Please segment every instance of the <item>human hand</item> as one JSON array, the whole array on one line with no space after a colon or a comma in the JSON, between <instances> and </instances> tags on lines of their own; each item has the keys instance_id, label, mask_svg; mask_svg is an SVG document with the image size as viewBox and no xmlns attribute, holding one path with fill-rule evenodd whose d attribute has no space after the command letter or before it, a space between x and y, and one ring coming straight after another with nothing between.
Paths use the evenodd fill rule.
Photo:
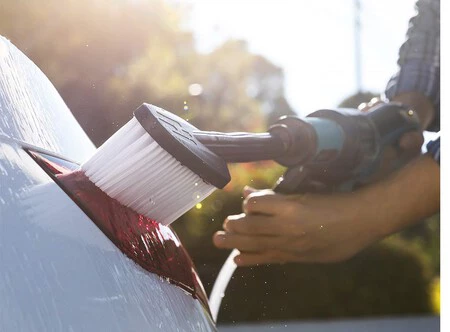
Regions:
<instances>
[{"instance_id":1,"label":"human hand","mask_svg":"<svg viewBox=\"0 0 450 332\"><path fill-rule=\"evenodd\" d=\"M420 154L424 139L422 131L411 131L404 134L399 140L397 149L390 149L386 152L387 154L385 159L389 162L395 159L409 160L415 157ZM375 107L385 103L379 98L376 97L371 99L368 103L363 103L358 106L358 109L362 112L369 112ZM394 101L403 102L403 98L398 100L392 100ZM415 108L414 111L418 112Z\"/></svg>"},{"instance_id":2,"label":"human hand","mask_svg":"<svg viewBox=\"0 0 450 332\"><path fill-rule=\"evenodd\" d=\"M365 202L364 195L346 194L322 195L296 195L288 196L275 193L271 190L257 190L248 187L244 191L243 214L230 216L224 222L224 231L217 232L212 239L217 247L227 249L237 248L242 253L235 257L236 264L241 266L274 263L299 262L336 262L350 258L365 247L382 237L377 221L376 214L370 201Z\"/></svg>"}]
</instances>

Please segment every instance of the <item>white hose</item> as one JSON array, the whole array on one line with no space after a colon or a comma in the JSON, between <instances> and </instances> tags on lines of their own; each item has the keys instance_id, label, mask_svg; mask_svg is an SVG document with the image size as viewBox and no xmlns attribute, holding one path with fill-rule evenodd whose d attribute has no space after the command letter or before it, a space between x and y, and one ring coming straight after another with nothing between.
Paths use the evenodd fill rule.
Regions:
<instances>
[{"instance_id":1,"label":"white hose","mask_svg":"<svg viewBox=\"0 0 450 332\"><path fill-rule=\"evenodd\" d=\"M240 253L238 249L233 249L231 253L226 260L219 273L213 286L209 300L209 304L212 316L214 321L217 322L218 314L222 300L225 294L225 291L232 276L237 267L237 266L234 262L234 258Z\"/></svg>"}]
</instances>

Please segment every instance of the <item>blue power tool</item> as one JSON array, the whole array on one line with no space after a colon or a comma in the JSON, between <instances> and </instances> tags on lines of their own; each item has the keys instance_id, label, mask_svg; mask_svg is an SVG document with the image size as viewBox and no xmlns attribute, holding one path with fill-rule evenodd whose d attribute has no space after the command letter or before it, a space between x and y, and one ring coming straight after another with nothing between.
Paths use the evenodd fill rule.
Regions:
<instances>
[{"instance_id":1,"label":"blue power tool","mask_svg":"<svg viewBox=\"0 0 450 332\"><path fill-rule=\"evenodd\" d=\"M380 104L370 112L362 113L356 110L319 110L304 118L292 116L281 117L266 133L255 134L249 133L225 133L198 131L193 132L196 139L217 155L230 163L266 160L274 160L288 169L278 181L274 191L287 194L316 191L348 191L368 181L377 171L387 148L396 147L399 139L406 132L420 130L420 124L417 114L407 106L397 103Z\"/></svg>"}]
</instances>

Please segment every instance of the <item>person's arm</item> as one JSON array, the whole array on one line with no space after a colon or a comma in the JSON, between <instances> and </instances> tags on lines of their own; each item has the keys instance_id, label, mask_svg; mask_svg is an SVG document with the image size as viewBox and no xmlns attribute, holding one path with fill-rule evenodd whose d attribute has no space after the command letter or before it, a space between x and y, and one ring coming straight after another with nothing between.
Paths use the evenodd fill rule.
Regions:
<instances>
[{"instance_id":1,"label":"person's arm","mask_svg":"<svg viewBox=\"0 0 450 332\"><path fill-rule=\"evenodd\" d=\"M439 115L440 111L440 0L420 0L416 2L417 15L410 20L405 42L401 46L398 60L399 70L389 81L386 87L384 95L387 100L401 102L410 106L417 112L421 121L423 129L431 130L435 130L439 127L440 117Z\"/></svg>"},{"instance_id":2,"label":"person's arm","mask_svg":"<svg viewBox=\"0 0 450 332\"><path fill-rule=\"evenodd\" d=\"M384 220L381 230L381 236L387 236L403 229L415 223L420 222L439 211L440 205L440 168L438 163L429 155L424 155L387 179L385 181L373 184L371 188L367 188L363 193L366 199L370 200L378 198L382 200L373 212Z\"/></svg>"},{"instance_id":3,"label":"person's arm","mask_svg":"<svg viewBox=\"0 0 450 332\"><path fill-rule=\"evenodd\" d=\"M217 232L213 239L216 247L229 249L236 248L242 252L234 259L238 265L248 265L291 262L334 262L348 259L367 246L390 234L422 220L438 211L440 196L439 166L430 156L426 155L417 159L384 180L352 193L328 195L306 195L288 196L276 194L269 190L255 191L246 189L243 207L245 213L227 218L224 223L224 231Z\"/></svg>"},{"instance_id":4,"label":"person's arm","mask_svg":"<svg viewBox=\"0 0 450 332\"><path fill-rule=\"evenodd\" d=\"M440 162L439 139L428 146L429 154L416 159L402 169L381 181L350 194L287 196L276 194L269 190L251 192L245 191L244 214L228 217L224 224L225 232L217 232L214 237L214 243L221 248L238 248L242 252L235 259L239 265L248 265L294 261L313 262L327 262L343 260L352 256L363 248L385 236L417 222L439 210L439 166L431 157ZM398 73L392 77L387 86L385 94L387 101L397 101L408 105L418 113L421 120L422 128L430 130L439 128L440 94L440 31L440 7L439 0L419 0L417 3L418 15L411 19L406 41L400 51ZM422 133L409 133L398 142L407 155L417 154L423 141Z\"/></svg>"},{"instance_id":5,"label":"person's arm","mask_svg":"<svg viewBox=\"0 0 450 332\"><path fill-rule=\"evenodd\" d=\"M418 115L421 122L422 130L438 131L440 126L440 0L419 0L416 5L417 15L410 20L405 42L401 46L399 53L398 64L399 68L397 73L391 77L386 87L384 95L381 99L376 98L367 104L361 104L360 109L367 112L381 100L399 102L410 106ZM419 155L423 141L423 136L421 132L412 132L404 135L399 142L400 150L395 152L405 157ZM430 151L432 150L434 155L439 155L440 141L436 141L429 146Z\"/></svg>"}]
</instances>

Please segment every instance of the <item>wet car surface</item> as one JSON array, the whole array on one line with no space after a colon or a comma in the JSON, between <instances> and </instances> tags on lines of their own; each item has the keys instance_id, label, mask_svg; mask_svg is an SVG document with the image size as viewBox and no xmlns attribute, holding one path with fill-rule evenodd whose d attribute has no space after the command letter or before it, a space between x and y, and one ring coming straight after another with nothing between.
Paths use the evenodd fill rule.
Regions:
<instances>
[{"instance_id":1,"label":"wet car surface","mask_svg":"<svg viewBox=\"0 0 450 332\"><path fill-rule=\"evenodd\" d=\"M0 270L0 330L11 331L91 330L126 331L159 330L168 331L207 331L215 329L203 293L203 301L194 296L196 291L176 284L176 275L169 276L150 271L125 254L120 246L104 233L81 207L30 154L30 150L48 155L60 161L68 173L71 167L84 161L95 152L95 148L74 118L55 89L42 72L24 55L7 40L0 36L0 259L2 266ZM183 271L190 271L196 276L192 262L184 256L177 263ZM173 242L177 239L171 228L165 230L167 239ZM166 247L160 246L160 257L169 257ZM175 247L184 250L179 242ZM198 280L193 278L193 288Z\"/></svg>"}]
</instances>

